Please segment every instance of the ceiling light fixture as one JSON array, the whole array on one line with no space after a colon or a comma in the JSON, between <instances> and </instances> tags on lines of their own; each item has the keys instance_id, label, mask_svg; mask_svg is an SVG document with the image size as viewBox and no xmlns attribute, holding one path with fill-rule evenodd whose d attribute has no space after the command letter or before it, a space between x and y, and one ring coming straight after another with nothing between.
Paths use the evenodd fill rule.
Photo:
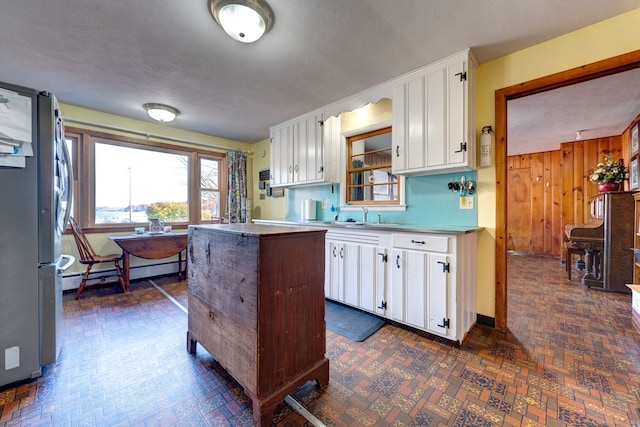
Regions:
<instances>
[{"instance_id":1,"label":"ceiling light fixture","mask_svg":"<svg viewBox=\"0 0 640 427\"><path fill-rule=\"evenodd\" d=\"M581 140L582 138L582 132L583 132L582 130L578 130L577 132L576 130L576 138L574 139L578 140Z\"/></svg>"},{"instance_id":2,"label":"ceiling light fixture","mask_svg":"<svg viewBox=\"0 0 640 427\"><path fill-rule=\"evenodd\" d=\"M150 117L155 120L162 122L169 122L173 121L180 112L175 108L167 105L156 103L147 103L142 106L147 112Z\"/></svg>"},{"instance_id":3,"label":"ceiling light fixture","mask_svg":"<svg viewBox=\"0 0 640 427\"><path fill-rule=\"evenodd\" d=\"M209 0L209 6L210 10L215 20L224 30L229 36L238 41L245 43L251 43L256 41L264 34L269 31L273 24L274 18L273 12L267 3L263 0Z\"/></svg>"}]
</instances>

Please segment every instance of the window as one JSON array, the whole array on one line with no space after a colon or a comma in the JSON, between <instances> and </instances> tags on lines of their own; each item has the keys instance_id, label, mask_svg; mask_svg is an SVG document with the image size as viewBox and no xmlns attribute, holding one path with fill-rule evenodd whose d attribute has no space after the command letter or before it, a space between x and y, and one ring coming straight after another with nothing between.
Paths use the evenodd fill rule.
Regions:
<instances>
[{"instance_id":1,"label":"window","mask_svg":"<svg viewBox=\"0 0 640 427\"><path fill-rule=\"evenodd\" d=\"M221 210L220 172L220 159L200 158L200 191L201 221L213 221L221 217Z\"/></svg>"},{"instance_id":2,"label":"window","mask_svg":"<svg viewBox=\"0 0 640 427\"><path fill-rule=\"evenodd\" d=\"M118 145L106 142L95 142L95 224L130 223L147 223L150 218L161 218L165 223L178 222L185 222L189 220L188 191L188 178L189 156Z\"/></svg>"},{"instance_id":3,"label":"window","mask_svg":"<svg viewBox=\"0 0 640 427\"><path fill-rule=\"evenodd\" d=\"M347 139L348 153L346 202L350 204L373 205L382 205L399 204L400 185L397 176L391 173L391 151L392 147L391 140L391 126L374 131L352 136Z\"/></svg>"},{"instance_id":4,"label":"window","mask_svg":"<svg viewBox=\"0 0 640 427\"><path fill-rule=\"evenodd\" d=\"M134 138L76 129L67 128L66 133L67 144L72 148L75 188L75 196L72 213L87 229L130 230L132 225L147 225L150 218L161 218L165 223L177 226L219 220L224 210L226 183L226 166L224 154L166 144L139 140Z\"/></svg>"}]
</instances>

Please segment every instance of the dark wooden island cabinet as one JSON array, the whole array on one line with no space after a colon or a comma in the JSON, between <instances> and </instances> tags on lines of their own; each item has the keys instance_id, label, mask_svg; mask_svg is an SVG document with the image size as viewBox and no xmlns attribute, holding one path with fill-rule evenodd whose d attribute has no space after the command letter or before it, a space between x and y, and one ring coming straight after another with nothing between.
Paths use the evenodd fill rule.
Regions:
<instances>
[{"instance_id":1,"label":"dark wooden island cabinet","mask_svg":"<svg viewBox=\"0 0 640 427\"><path fill-rule=\"evenodd\" d=\"M306 382L316 380L321 387L329 383L329 360L325 358L324 281L324 260L325 230L250 224L223 224L219 225L193 225L189 227L189 275L187 348L190 353L195 354L198 342L240 383L252 401L255 426L271 426L274 409L287 395Z\"/></svg>"}]
</instances>

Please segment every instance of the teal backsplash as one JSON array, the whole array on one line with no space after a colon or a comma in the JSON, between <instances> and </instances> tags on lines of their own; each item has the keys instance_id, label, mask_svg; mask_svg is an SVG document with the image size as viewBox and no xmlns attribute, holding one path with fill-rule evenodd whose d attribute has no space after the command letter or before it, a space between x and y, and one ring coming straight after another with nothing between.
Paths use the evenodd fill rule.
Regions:
<instances>
[{"instance_id":1,"label":"teal backsplash","mask_svg":"<svg viewBox=\"0 0 640 427\"><path fill-rule=\"evenodd\" d=\"M369 220L373 221L377 220L377 213L381 215L382 222L406 224L439 225L477 226L477 197L474 193L474 208L465 210L459 209L459 193L453 193L448 188L448 183L452 180L459 179L463 176L476 183L477 174L474 170L469 172L415 177L410 177L405 180L406 186L406 212L396 212L376 211L375 207L369 207ZM297 188L290 188L285 191L287 203L287 219L299 221L301 217L301 205L304 200L311 199L318 201L316 213L317 220L329 221L333 220L336 214L341 221L351 218L360 221L362 216L359 212L351 211L339 211L340 200L340 190L338 184L326 184L316 186ZM321 201L327 201L327 208L322 210ZM333 205L335 211L330 211Z\"/></svg>"}]
</instances>

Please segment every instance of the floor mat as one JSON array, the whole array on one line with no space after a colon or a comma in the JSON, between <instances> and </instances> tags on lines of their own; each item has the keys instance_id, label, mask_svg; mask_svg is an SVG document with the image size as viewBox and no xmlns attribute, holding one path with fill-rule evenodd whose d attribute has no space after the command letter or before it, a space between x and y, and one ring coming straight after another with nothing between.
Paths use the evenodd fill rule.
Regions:
<instances>
[{"instance_id":1,"label":"floor mat","mask_svg":"<svg viewBox=\"0 0 640 427\"><path fill-rule=\"evenodd\" d=\"M363 312L359 310L328 301L325 302L325 316L326 328L350 339L357 342L363 341L384 325L385 321L373 315Z\"/></svg>"}]
</instances>

